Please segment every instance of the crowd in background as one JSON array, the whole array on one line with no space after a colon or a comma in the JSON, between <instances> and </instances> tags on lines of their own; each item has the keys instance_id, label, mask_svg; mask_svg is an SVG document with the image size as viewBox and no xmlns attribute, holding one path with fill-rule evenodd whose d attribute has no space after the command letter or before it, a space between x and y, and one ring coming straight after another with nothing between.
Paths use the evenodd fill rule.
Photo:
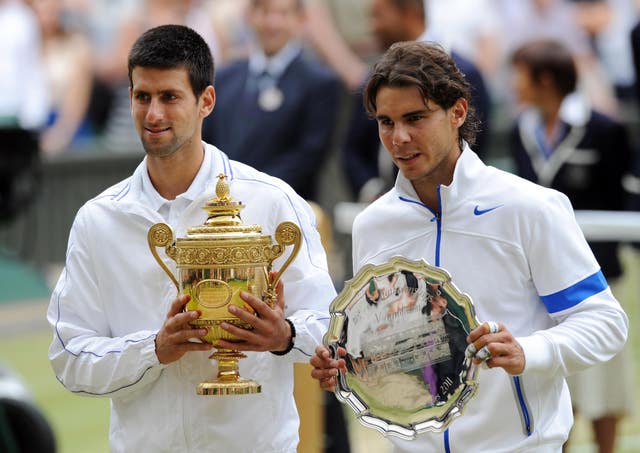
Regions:
<instances>
[{"instance_id":1,"label":"crowd in background","mask_svg":"<svg viewBox=\"0 0 640 453\"><path fill-rule=\"evenodd\" d=\"M133 0L129 1L81 0L2 0L2 10L23 3L33 14L24 13L20 24L39 42L40 56L29 59L24 52L18 53L19 65L29 78L19 76L11 83L3 81L2 89L17 93L28 86L33 99L20 98L22 103L28 102L42 113L24 123L29 128L37 127L41 131L40 142L42 152L47 155L100 149L115 152L126 152L141 149L130 121L126 56L131 43L141 31L162 23L182 23L190 26L203 35L211 47L218 69L248 56L254 43L252 30L246 19L247 0ZM429 0L426 5L427 28L444 45L474 63L484 76L491 98L491 115L513 120L518 111L511 87L509 57L515 48L526 41L542 37L560 40L572 50L580 68L580 85L597 109L614 116L621 116L620 103L636 103L636 97L631 32L638 19L637 3L632 0ZM373 0L305 0L307 13L302 38L306 51L331 68L340 77L345 93L356 91L366 75L369 65L383 49L371 30ZM338 121L338 115L333 115L324 121ZM6 117L3 106L0 102L0 117Z\"/></svg>"},{"instance_id":2,"label":"crowd in background","mask_svg":"<svg viewBox=\"0 0 640 453\"><path fill-rule=\"evenodd\" d=\"M318 200L322 165L336 152L350 192L343 197L368 203L390 186L394 173L380 150L375 121L365 117L359 92L373 61L394 41L420 39L434 40L450 51L471 82L478 97L487 96L478 106L489 138L471 147L489 162L500 156L491 140L492 132L512 129L509 156L514 162L512 169L523 176L567 192L577 209L640 209L640 168L637 138L639 90L636 81L640 64L640 3L635 0L424 0L382 0L299 0L302 16L275 9L259 17L251 7L255 0L0 0L0 132L22 130L35 134L39 156L50 161L65 153L143 153L130 113L127 55L134 40L144 31L159 24L176 23L190 26L204 36L214 55L217 75L218 103L202 135L232 157L282 178L309 200ZM597 149L602 143L616 149L601 151L615 154L609 167L597 169L615 188L596 206L597 192L563 190L563 183L575 186L590 179L574 170L551 170L550 180L545 180L544 162L528 162L527 136L547 157L566 145L567 130L555 130L554 122L537 124L527 112L532 106L574 128L592 128L576 116L576 102L565 102L564 95L579 93L584 112L598 111L607 121L593 125L597 137L581 148ZM558 43L571 52L577 68L577 79L559 99L555 85L545 91L522 85L522 70L534 72L537 54L527 45L544 41ZM284 68L297 58L299 46L306 59L295 80L285 80L279 68L261 67L279 82L250 76L265 56L278 55ZM243 107L243 95L233 83L246 80L260 90L258 105ZM0 206L8 190L3 176L0 180ZM616 261L608 278L613 280L621 274ZM479 83L471 81L472 71L477 71ZM274 123L269 119L272 112L280 112ZM599 257L603 268L613 262ZM0 161L0 173L9 165Z\"/></svg>"}]
</instances>

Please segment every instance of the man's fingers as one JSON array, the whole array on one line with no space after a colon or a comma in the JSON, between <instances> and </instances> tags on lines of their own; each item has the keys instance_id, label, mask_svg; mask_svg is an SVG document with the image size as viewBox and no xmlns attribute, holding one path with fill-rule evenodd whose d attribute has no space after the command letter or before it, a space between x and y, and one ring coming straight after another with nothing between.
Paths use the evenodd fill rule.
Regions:
<instances>
[{"instance_id":1,"label":"man's fingers","mask_svg":"<svg viewBox=\"0 0 640 453\"><path fill-rule=\"evenodd\" d=\"M266 303L249 292L241 291L240 296L245 302L248 305L263 319L268 320L273 318L273 309ZM242 315L247 315L256 316L248 311L234 305L229 305L229 312L238 317Z\"/></svg>"},{"instance_id":2,"label":"man's fingers","mask_svg":"<svg viewBox=\"0 0 640 453\"><path fill-rule=\"evenodd\" d=\"M175 315L168 319L165 325L166 330L171 333L176 332L187 329L188 330L193 329L190 323L197 319L201 314L197 311L187 311Z\"/></svg>"},{"instance_id":3,"label":"man's fingers","mask_svg":"<svg viewBox=\"0 0 640 453\"><path fill-rule=\"evenodd\" d=\"M477 328L470 332L467 341L470 343L474 342L483 336L486 335L496 334L502 331L504 328L500 323L492 321L487 321L478 326Z\"/></svg>"},{"instance_id":4,"label":"man's fingers","mask_svg":"<svg viewBox=\"0 0 640 453\"><path fill-rule=\"evenodd\" d=\"M174 299L167 314L167 319L171 318L183 311L184 306L189 302L191 298L190 295L181 295Z\"/></svg>"}]
</instances>

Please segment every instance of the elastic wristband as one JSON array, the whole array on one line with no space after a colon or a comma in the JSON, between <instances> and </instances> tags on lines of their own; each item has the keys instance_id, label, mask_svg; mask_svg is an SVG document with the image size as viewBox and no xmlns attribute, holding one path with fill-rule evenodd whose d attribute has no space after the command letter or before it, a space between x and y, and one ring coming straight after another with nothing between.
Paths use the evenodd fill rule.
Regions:
<instances>
[{"instance_id":1,"label":"elastic wristband","mask_svg":"<svg viewBox=\"0 0 640 453\"><path fill-rule=\"evenodd\" d=\"M285 317L285 321L290 325L291 331L291 336L290 341L286 349L282 351L269 351L273 354L278 356L282 356L287 354L293 349L296 332L293 322L289 319Z\"/></svg>"}]
</instances>

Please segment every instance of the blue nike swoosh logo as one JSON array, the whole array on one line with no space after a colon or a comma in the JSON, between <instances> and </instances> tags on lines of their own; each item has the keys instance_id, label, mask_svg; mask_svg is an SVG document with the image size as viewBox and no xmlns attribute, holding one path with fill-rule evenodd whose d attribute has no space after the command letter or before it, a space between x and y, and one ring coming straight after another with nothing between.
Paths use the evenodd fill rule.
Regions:
<instances>
[{"instance_id":1,"label":"blue nike swoosh logo","mask_svg":"<svg viewBox=\"0 0 640 453\"><path fill-rule=\"evenodd\" d=\"M503 206L504 205L499 205L486 209L480 209L478 205L476 205L473 212L474 212L474 215L479 216L487 213L499 208Z\"/></svg>"}]
</instances>

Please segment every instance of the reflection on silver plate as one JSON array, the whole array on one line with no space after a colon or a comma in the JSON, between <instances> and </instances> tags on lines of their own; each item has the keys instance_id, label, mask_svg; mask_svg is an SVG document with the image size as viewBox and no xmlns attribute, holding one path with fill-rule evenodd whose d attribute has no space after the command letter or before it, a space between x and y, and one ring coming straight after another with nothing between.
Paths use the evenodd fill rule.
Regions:
<instances>
[{"instance_id":1,"label":"reflection on silver plate","mask_svg":"<svg viewBox=\"0 0 640 453\"><path fill-rule=\"evenodd\" d=\"M454 418L461 414L466 404L476 392L478 367L465 357L466 337L478 324L471 299L457 289L444 269L432 266L421 260L414 261L401 257L394 257L385 264L364 266L330 305L331 321L323 342L335 352L338 346L346 349L347 373L340 372L335 393L338 399L353 409L361 423L389 435L411 440L420 432L445 430Z\"/></svg>"}]
</instances>

